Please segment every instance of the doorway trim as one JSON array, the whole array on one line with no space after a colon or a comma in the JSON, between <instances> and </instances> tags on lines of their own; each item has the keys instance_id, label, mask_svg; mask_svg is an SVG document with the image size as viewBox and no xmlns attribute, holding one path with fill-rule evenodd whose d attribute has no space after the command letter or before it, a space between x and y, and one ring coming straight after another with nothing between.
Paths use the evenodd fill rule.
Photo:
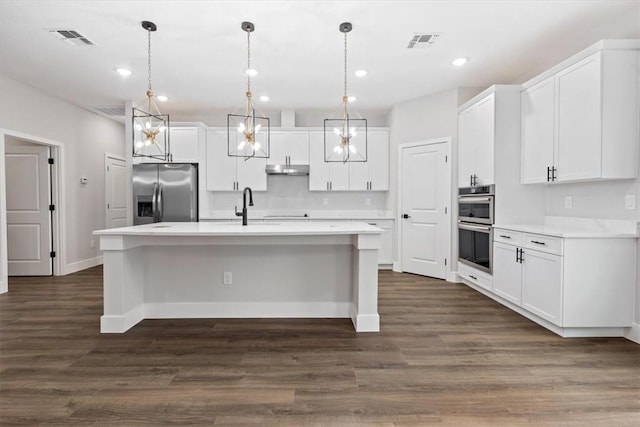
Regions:
<instances>
[{"instance_id":1,"label":"doorway trim","mask_svg":"<svg viewBox=\"0 0 640 427\"><path fill-rule=\"evenodd\" d=\"M402 242L403 222L401 217L402 213L402 183L403 158L402 154L404 149L437 144L445 144L447 160L445 168L446 182L448 189L447 195L445 201L447 208L447 213L445 217L445 228L447 231L448 238L445 244L446 252L448 255L448 261L446 266L445 275L447 281L456 281L456 274L453 273L452 266L452 224L452 183L452 158L451 153L452 137L440 137L416 142L398 144L398 168L397 173L398 181L396 203L397 203L396 216L396 244L397 262L394 262L393 270L399 272L403 272L402 259Z\"/></svg>"},{"instance_id":2,"label":"doorway trim","mask_svg":"<svg viewBox=\"0 0 640 427\"><path fill-rule=\"evenodd\" d=\"M5 162L5 140L7 136L23 140L30 143L49 146L51 150L51 156L54 160L51 177L51 203L55 205L57 209L53 212L52 229L53 243L52 250L56 252L53 264L53 276L66 275L65 269L66 263L66 235L65 231L66 217L65 205L66 199L64 180L64 144L58 141L0 128L0 170L6 171ZM6 229L7 225L6 208L6 177L3 171L0 175L0 293L8 293L8 262Z\"/></svg>"}]
</instances>

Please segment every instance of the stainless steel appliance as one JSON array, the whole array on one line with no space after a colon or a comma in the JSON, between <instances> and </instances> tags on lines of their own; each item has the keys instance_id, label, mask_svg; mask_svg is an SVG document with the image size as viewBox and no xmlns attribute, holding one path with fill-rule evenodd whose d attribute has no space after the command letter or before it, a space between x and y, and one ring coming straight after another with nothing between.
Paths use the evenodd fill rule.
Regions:
<instances>
[{"instance_id":1,"label":"stainless steel appliance","mask_svg":"<svg viewBox=\"0 0 640 427\"><path fill-rule=\"evenodd\" d=\"M466 264L488 273L492 273L492 252L494 213L494 201L495 189L493 184L488 186L465 187L459 189L458 204L458 242L459 262Z\"/></svg>"},{"instance_id":2,"label":"stainless steel appliance","mask_svg":"<svg viewBox=\"0 0 640 427\"><path fill-rule=\"evenodd\" d=\"M198 222L198 164L178 163L150 163L133 165L133 187L134 225L146 224L156 222Z\"/></svg>"}]
</instances>

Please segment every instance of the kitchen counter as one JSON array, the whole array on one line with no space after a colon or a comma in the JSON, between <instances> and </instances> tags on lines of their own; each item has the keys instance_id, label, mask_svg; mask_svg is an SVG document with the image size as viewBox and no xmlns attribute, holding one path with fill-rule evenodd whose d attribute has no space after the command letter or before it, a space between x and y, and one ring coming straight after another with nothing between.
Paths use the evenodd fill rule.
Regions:
<instances>
[{"instance_id":1,"label":"kitchen counter","mask_svg":"<svg viewBox=\"0 0 640 427\"><path fill-rule=\"evenodd\" d=\"M604 229L597 229L586 227L577 226L537 224L510 224L506 225L500 224L495 224L493 229L501 229L531 233L563 238L638 238L637 233L621 231L617 231Z\"/></svg>"},{"instance_id":2,"label":"kitchen counter","mask_svg":"<svg viewBox=\"0 0 640 427\"><path fill-rule=\"evenodd\" d=\"M379 332L379 316L377 310L377 296L378 252L382 230L362 222L251 223L247 225L223 223L161 223L97 231L104 260L104 313L101 319L101 333L123 333L144 319L171 318L277 317L350 318L357 332Z\"/></svg>"},{"instance_id":3,"label":"kitchen counter","mask_svg":"<svg viewBox=\"0 0 640 427\"><path fill-rule=\"evenodd\" d=\"M548 216L543 224L494 224L494 228L530 233L539 234L563 238L602 238L606 239L617 238L638 238L638 224L634 221L612 220L602 219Z\"/></svg>"}]
</instances>

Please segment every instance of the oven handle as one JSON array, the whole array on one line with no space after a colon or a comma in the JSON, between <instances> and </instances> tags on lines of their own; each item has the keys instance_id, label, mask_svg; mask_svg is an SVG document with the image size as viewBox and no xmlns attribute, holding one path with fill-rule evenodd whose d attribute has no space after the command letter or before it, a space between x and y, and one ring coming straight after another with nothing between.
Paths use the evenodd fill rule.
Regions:
<instances>
[{"instance_id":1,"label":"oven handle","mask_svg":"<svg viewBox=\"0 0 640 427\"><path fill-rule=\"evenodd\" d=\"M487 233L487 234L491 232L491 226L474 225L458 221L458 228L465 230L476 231Z\"/></svg>"},{"instance_id":2,"label":"oven handle","mask_svg":"<svg viewBox=\"0 0 640 427\"><path fill-rule=\"evenodd\" d=\"M460 203L484 203L491 202L493 198L491 197L477 197L463 196L459 196L458 198Z\"/></svg>"}]
</instances>

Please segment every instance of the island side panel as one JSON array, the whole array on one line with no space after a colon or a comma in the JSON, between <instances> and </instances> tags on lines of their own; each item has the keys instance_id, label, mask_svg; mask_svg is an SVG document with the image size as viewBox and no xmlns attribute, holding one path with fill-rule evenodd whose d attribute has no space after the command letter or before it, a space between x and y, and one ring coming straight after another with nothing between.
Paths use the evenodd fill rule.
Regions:
<instances>
[{"instance_id":1,"label":"island side panel","mask_svg":"<svg viewBox=\"0 0 640 427\"><path fill-rule=\"evenodd\" d=\"M103 252L103 288L104 300L103 315L100 320L102 333L121 333L125 332L144 318L144 301L143 294L144 272L142 260L142 248L130 244L134 238L120 236L101 236L101 248Z\"/></svg>"},{"instance_id":2,"label":"island side panel","mask_svg":"<svg viewBox=\"0 0 640 427\"><path fill-rule=\"evenodd\" d=\"M146 246L144 251L145 279L145 318L299 317L319 317L348 318L352 291L352 253L350 239L327 239L322 236L307 236L309 244L301 244L300 236L292 236L291 245L281 244L287 240L280 236L250 238L251 244L167 245ZM223 284L224 272L231 272L232 284ZM264 244L257 244L261 239Z\"/></svg>"},{"instance_id":3,"label":"island side panel","mask_svg":"<svg viewBox=\"0 0 640 427\"><path fill-rule=\"evenodd\" d=\"M378 312L378 252L380 244L380 235L365 235L361 234L354 237L353 246L353 288L351 315L352 321L357 332L378 332L380 329L380 320Z\"/></svg>"}]
</instances>

